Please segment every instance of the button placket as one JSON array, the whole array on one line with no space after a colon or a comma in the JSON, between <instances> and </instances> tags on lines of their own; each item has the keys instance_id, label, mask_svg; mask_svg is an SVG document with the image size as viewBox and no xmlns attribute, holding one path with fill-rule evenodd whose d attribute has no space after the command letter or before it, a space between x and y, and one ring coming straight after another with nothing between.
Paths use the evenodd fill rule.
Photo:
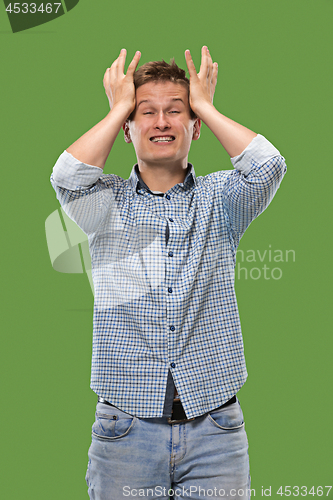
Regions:
<instances>
[{"instance_id":1,"label":"button placket","mask_svg":"<svg viewBox=\"0 0 333 500\"><path fill-rule=\"evenodd\" d=\"M174 360L175 352L175 341L177 334L177 322L178 320L175 316L175 309L173 305L174 295L175 291L174 287L175 277L175 264L177 267L177 257L173 249L171 249L176 243L174 239L176 235L173 230L174 226L174 220L173 216L177 208L174 204L175 198L167 194L164 201L165 215L169 227L168 248L166 255L166 303L167 307L166 314L168 334L168 355L169 365L172 369L176 367L176 364Z\"/></svg>"}]
</instances>

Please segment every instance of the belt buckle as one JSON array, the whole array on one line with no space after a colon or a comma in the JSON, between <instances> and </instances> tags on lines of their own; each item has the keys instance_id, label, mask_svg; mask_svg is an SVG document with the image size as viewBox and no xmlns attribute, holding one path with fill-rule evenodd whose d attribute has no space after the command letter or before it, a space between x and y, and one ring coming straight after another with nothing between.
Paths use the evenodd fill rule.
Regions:
<instances>
[{"instance_id":1,"label":"belt buckle","mask_svg":"<svg viewBox=\"0 0 333 500\"><path fill-rule=\"evenodd\" d=\"M168 417L167 420L168 423L171 424L176 424L189 422L195 420L195 417L193 417L189 419L186 418L186 419L173 420L172 417Z\"/></svg>"}]
</instances>

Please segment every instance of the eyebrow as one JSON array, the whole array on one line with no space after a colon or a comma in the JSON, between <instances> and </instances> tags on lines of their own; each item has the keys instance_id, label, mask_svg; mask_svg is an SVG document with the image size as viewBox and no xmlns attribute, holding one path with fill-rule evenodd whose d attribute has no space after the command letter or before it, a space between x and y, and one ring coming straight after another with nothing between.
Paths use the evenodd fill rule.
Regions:
<instances>
[{"instance_id":1,"label":"eyebrow","mask_svg":"<svg viewBox=\"0 0 333 500\"><path fill-rule=\"evenodd\" d=\"M144 100L142 100L138 103L137 108L142 104L145 103L151 103L152 101L148 99ZM183 103L184 105L184 103L183 99L179 98L172 98L171 101L179 101Z\"/></svg>"}]
</instances>

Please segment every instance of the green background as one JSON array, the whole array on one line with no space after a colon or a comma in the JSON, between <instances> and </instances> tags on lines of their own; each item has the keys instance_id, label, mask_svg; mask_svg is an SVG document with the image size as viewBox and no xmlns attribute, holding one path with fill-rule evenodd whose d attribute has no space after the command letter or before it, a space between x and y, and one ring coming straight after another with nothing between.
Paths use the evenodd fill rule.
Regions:
<instances>
[{"instance_id":1,"label":"green background","mask_svg":"<svg viewBox=\"0 0 333 500\"><path fill-rule=\"evenodd\" d=\"M332 0L224 0L151 2L146 0L121 2L81 0L74 9L52 22L12 35L4 7L0 16L1 70L2 236L1 395L1 498L9 499L88 499L84 479L96 398L89 388L93 297L85 274L61 274L52 269L45 237L44 221L59 206L48 179L60 153L108 112L108 103L102 84L104 72L124 46L128 51L128 61L140 49L143 62L174 57L179 65L185 67L184 50L189 47L199 69L201 45L207 44L214 60L219 63L219 76L214 102L221 112L269 138L285 157L289 170L272 204L251 226L239 245L244 251L295 250L295 261L265 264L282 269L282 279L245 279L245 271L236 283L249 377L239 394L245 416L250 448L252 486L261 497L261 487L272 487L272 498L279 498L276 492L279 486L332 486L332 416L331 237L330 227L332 171L331 163L332 125ZM201 140L193 143L189 158L199 175L232 168L227 155L209 130L203 127ZM127 177L135 160L134 149L118 137L105 171ZM259 261L242 263L242 268L263 268Z\"/></svg>"}]
</instances>

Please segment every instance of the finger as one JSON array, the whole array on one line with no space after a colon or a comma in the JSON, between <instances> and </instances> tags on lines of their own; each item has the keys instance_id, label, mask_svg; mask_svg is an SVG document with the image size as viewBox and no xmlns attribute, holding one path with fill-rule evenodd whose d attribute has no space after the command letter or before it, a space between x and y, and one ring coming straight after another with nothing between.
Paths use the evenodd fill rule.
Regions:
<instances>
[{"instance_id":1,"label":"finger","mask_svg":"<svg viewBox=\"0 0 333 500\"><path fill-rule=\"evenodd\" d=\"M109 78L110 84L114 84L116 82L118 74L118 71L119 57L118 57L111 66L109 70Z\"/></svg>"},{"instance_id":2,"label":"finger","mask_svg":"<svg viewBox=\"0 0 333 500\"><path fill-rule=\"evenodd\" d=\"M213 104L213 99L217 82L218 70L218 64L215 62L213 65L213 71L211 85L211 101Z\"/></svg>"},{"instance_id":3,"label":"finger","mask_svg":"<svg viewBox=\"0 0 333 500\"><path fill-rule=\"evenodd\" d=\"M133 76L134 73L138 65L139 61L141 57L141 52L137 50L127 70L126 76Z\"/></svg>"},{"instance_id":4,"label":"finger","mask_svg":"<svg viewBox=\"0 0 333 500\"><path fill-rule=\"evenodd\" d=\"M107 68L107 70L105 72L103 80L103 84L106 89L109 85L110 81L110 68Z\"/></svg>"},{"instance_id":5,"label":"finger","mask_svg":"<svg viewBox=\"0 0 333 500\"><path fill-rule=\"evenodd\" d=\"M207 49L207 58L208 64L207 77L210 81L211 80L213 72L213 63L212 58L209 51L208 46Z\"/></svg>"},{"instance_id":6,"label":"finger","mask_svg":"<svg viewBox=\"0 0 333 500\"><path fill-rule=\"evenodd\" d=\"M197 74L196 69L194 64L189 50L187 49L185 52L185 56L187 67L189 72L190 78L196 78L197 76Z\"/></svg>"},{"instance_id":7,"label":"finger","mask_svg":"<svg viewBox=\"0 0 333 500\"><path fill-rule=\"evenodd\" d=\"M105 71L103 78L103 82L106 81L106 80L108 76L109 70L111 68L107 68Z\"/></svg>"},{"instance_id":8,"label":"finger","mask_svg":"<svg viewBox=\"0 0 333 500\"><path fill-rule=\"evenodd\" d=\"M201 63L199 73L199 77L204 78L206 78L208 73L208 48L205 46L203 46L201 52Z\"/></svg>"},{"instance_id":9,"label":"finger","mask_svg":"<svg viewBox=\"0 0 333 500\"><path fill-rule=\"evenodd\" d=\"M216 61L213 65L213 71L212 80L212 84L215 91L216 84L217 82L218 70L218 64Z\"/></svg>"},{"instance_id":10,"label":"finger","mask_svg":"<svg viewBox=\"0 0 333 500\"><path fill-rule=\"evenodd\" d=\"M124 75L124 70L126 57L127 53L126 49L121 49L120 54L118 58L117 72L117 76L122 75Z\"/></svg>"},{"instance_id":11,"label":"finger","mask_svg":"<svg viewBox=\"0 0 333 500\"><path fill-rule=\"evenodd\" d=\"M120 56L120 54L114 61L111 66L110 69L110 77L113 81L116 77L117 79L118 72L118 68Z\"/></svg>"}]
</instances>

